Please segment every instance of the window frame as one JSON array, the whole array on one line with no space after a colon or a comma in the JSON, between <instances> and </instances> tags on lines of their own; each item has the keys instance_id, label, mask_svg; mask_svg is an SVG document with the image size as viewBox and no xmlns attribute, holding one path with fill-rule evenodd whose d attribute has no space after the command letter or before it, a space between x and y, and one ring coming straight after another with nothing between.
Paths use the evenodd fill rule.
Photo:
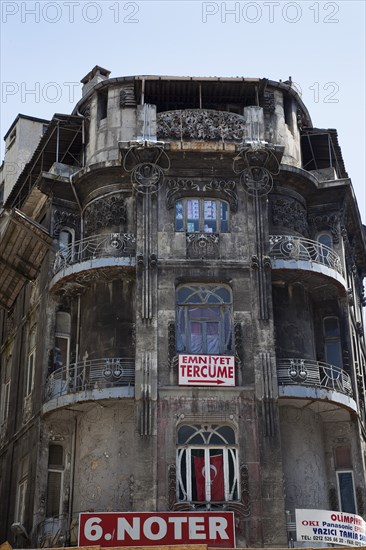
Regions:
<instances>
[{"instance_id":1,"label":"window frame","mask_svg":"<svg viewBox=\"0 0 366 550\"><path fill-rule=\"evenodd\" d=\"M36 354L36 350L35 346L29 354L28 353L27 366L26 377L25 396L27 399L32 392L34 387L35 365Z\"/></svg>"},{"instance_id":2,"label":"window frame","mask_svg":"<svg viewBox=\"0 0 366 550\"><path fill-rule=\"evenodd\" d=\"M75 230L66 226L61 228L58 236L58 240L59 254L63 259L67 261L71 259L73 256L75 244ZM61 238L63 234L67 234L71 237L68 240L68 244L64 243Z\"/></svg>"},{"instance_id":3,"label":"window frame","mask_svg":"<svg viewBox=\"0 0 366 550\"><path fill-rule=\"evenodd\" d=\"M337 486L337 490L339 506L341 512L349 513L353 513L357 516L357 502L355 486L354 478L354 474L352 469L346 469L340 469L336 470ZM339 475L342 474L346 474L351 474L352 484L353 500L354 508L354 512L343 510L342 503L342 497L340 483Z\"/></svg>"},{"instance_id":4,"label":"window frame","mask_svg":"<svg viewBox=\"0 0 366 550\"><path fill-rule=\"evenodd\" d=\"M341 335L341 330L339 317L335 315L329 315L322 318L322 326L324 346L324 350L325 362L330 365L331 365L343 370L343 351ZM338 334L334 336L326 334L325 322L329 319L335 319L337 322L338 330ZM337 344L339 360L339 364L335 364L328 359L329 352L328 347L331 344Z\"/></svg>"},{"instance_id":5,"label":"window frame","mask_svg":"<svg viewBox=\"0 0 366 550\"><path fill-rule=\"evenodd\" d=\"M221 234L230 232L230 206L228 202L222 199L206 197L184 197L176 200L174 210L175 218L174 227L176 233L197 234ZM214 202L216 205L216 217L215 221L216 227L215 231L208 231L209 227L204 223L210 221L210 219L205 217L205 203ZM198 229L193 228L189 230L188 227L188 223L194 223L195 218L188 218L188 205L190 201L198 201L198 222ZM178 218L178 206L181 205L182 218ZM223 219L223 205L225 205L225 211L227 219ZM178 228L178 220L181 220L182 226L181 230ZM227 229L222 228L223 222L227 224Z\"/></svg>"},{"instance_id":6,"label":"window frame","mask_svg":"<svg viewBox=\"0 0 366 550\"><path fill-rule=\"evenodd\" d=\"M62 514L63 493L64 471L65 450L63 446L58 444L49 445L49 452L47 474L47 484L46 497L45 516L47 519L59 516ZM59 496L58 511L56 514L48 515L49 497L49 493L50 473L54 474L56 473L60 475L59 482ZM49 460L50 458L50 450L52 446L56 446L62 448L62 464L50 464Z\"/></svg>"},{"instance_id":7,"label":"window frame","mask_svg":"<svg viewBox=\"0 0 366 550\"><path fill-rule=\"evenodd\" d=\"M0 420L0 424L5 424L7 420L9 412L10 397L10 393L11 379L8 379L7 381L2 384L1 393L1 401Z\"/></svg>"},{"instance_id":8,"label":"window frame","mask_svg":"<svg viewBox=\"0 0 366 550\"><path fill-rule=\"evenodd\" d=\"M217 283L205 284L195 283L187 284L179 285L176 289L176 349L177 353L190 353L204 355L235 355L234 325L233 316L233 300L232 291L230 287L226 285ZM217 324L217 342L213 343L218 346L218 351L214 352L210 351L210 345L208 336L216 335L207 329L210 324ZM192 340L193 328L194 323L202 327L199 335L201 336L200 351L192 347L195 345ZM178 295L183 289L189 289L190 293L183 301ZM218 292L222 289L228 292L230 300L226 301ZM208 318L208 311L212 311L214 317ZM191 315L198 311L197 318ZM216 301L209 301L213 295ZM194 297L202 299L200 301L193 299ZM203 310L200 317L199 310ZM184 330L181 330L183 324Z\"/></svg>"},{"instance_id":9,"label":"window frame","mask_svg":"<svg viewBox=\"0 0 366 550\"><path fill-rule=\"evenodd\" d=\"M177 438L176 461L177 474L176 487L176 494L177 502L192 502L208 507L214 505L219 505L225 502L236 502L240 500L240 477L239 458L236 429L229 424L201 424L191 423L183 423L177 426ZM193 500L193 485L195 477L192 471L193 458L192 451L203 451L205 478L205 500ZM224 500L212 500L211 497L211 466L210 457L214 456L222 456L223 462L223 470ZM210 440L212 435L223 437L219 432L220 428L230 428L234 437L234 443L210 443L206 440ZM179 430L184 427L188 427L195 430L184 442L179 442ZM189 443L189 439L201 436L203 441L197 443ZM223 453L215 454L210 454L217 451L221 451ZM206 476L206 472L210 472L210 477ZM204 434L210 434L206 439ZM230 471L230 464L232 464L232 471Z\"/></svg>"}]
</instances>

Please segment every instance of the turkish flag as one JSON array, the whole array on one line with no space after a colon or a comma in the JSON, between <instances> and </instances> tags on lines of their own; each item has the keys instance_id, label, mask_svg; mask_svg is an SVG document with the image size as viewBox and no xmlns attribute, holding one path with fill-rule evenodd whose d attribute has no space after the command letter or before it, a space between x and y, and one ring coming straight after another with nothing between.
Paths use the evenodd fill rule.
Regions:
<instances>
[{"instance_id":1,"label":"turkish flag","mask_svg":"<svg viewBox=\"0 0 366 550\"><path fill-rule=\"evenodd\" d=\"M210 483L211 487L211 501L220 501L224 500L224 488L223 465L223 455L217 455L215 456L210 456L210 470L209 474L205 472L205 462L204 457L194 457L194 465L196 481L197 499L199 501L206 501L205 483Z\"/></svg>"}]
</instances>

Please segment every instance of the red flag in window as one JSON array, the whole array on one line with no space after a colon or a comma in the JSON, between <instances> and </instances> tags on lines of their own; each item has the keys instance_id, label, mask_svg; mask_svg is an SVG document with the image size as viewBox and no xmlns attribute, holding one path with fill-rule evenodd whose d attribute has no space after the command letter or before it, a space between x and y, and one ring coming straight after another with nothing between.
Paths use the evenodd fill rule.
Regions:
<instances>
[{"instance_id":1,"label":"red flag in window","mask_svg":"<svg viewBox=\"0 0 366 550\"><path fill-rule=\"evenodd\" d=\"M210 470L209 474L206 474L204 457L194 457L194 466L196 479L197 501L206 501L205 482L210 483L211 487L211 501L220 501L224 500L224 487L223 464L223 455L217 455L215 456L210 456Z\"/></svg>"}]
</instances>

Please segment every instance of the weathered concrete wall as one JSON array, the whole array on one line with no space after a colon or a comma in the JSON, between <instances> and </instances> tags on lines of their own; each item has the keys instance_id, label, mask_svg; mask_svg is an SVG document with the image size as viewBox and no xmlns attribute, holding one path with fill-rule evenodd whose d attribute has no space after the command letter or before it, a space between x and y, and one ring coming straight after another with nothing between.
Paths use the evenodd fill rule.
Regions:
<instances>
[{"instance_id":1,"label":"weathered concrete wall","mask_svg":"<svg viewBox=\"0 0 366 550\"><path fill-rule=\"evenodd\" d=\"M124 400L111 403L107 402L90 404L87 410L79 415L77 419L77 441L75 467L74 501L73 506L74 511L83 510L114 511L125 511L133 509L136 496L144 492L144 487L140 480L147 473L143 455L136 460L137 455L134 410L133 400ZM135 487L135 478L139 486Z\"/></svg>"},{"instance_id":2,"label":"weathered concrete wall","mask_svg":"<svg viewBox=\"0 0 366 550\"><path fill-rule=\"evenodd\" d=\"M286 510L290 511L293 517L295 508L304 508L329 509L327 473L324 439L324 428L320 415L315 412L305 408L301 409L289 406L281 406L280 411L282 456L285 487L285 498Z\"/></svg>"},{"instance_id":3,"label":"weathered concrete wall","mask_svg":"<svg viewBox=\"0 0 366 550\"><path fill-rule=\"evenodd\" d=\"M274 316L276 335L276 350L278 357L285 358L316 359L314 336L312 302L305 288L299 283L289 285L275 286L273 290L274 308Z\"/></svg>"}]
</instances>

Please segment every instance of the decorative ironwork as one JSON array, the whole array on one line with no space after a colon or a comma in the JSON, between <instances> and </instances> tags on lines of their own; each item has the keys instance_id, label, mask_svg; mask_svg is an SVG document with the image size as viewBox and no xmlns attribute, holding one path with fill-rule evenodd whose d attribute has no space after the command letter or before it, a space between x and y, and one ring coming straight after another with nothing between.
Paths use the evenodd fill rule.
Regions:
<instances>
[{"instance_id":1,"label":"decorative ironwork","mask_svg":"<svg viewBox=\"0 0 366 550\"><path fill-rule=\"evenodd\" d=\"M104 197L94 201L85 208L84 217L85 231L87 235L93 234L103 229L113 226L119 226L126 223L127 219L126 204L124 198L120 196L112 195L113 196Z\"/></svg>"},{"instance_id":2,"label":"decorative ironwork","mask_svg":"<svg viewBox=\"0 0 366 550\"><path fill-rule=\"evenodd\" d=\"M230 209L235 212L237 211L238 203L238 198L236 188L236 182L233 180L212 180L212 181L204 185L203 190L204 192L211 191L218 191L222 193L228 201L230 206Z\"/></svg>"},{"instance_id":3,"label":"decorative ironwork","mask_svg":"<svg viewBox=\"0 0 366 550\"><path fill-rule=\"evenodd\" d=\"M156 193L164 181L164 173L170 169L170 161L168 156L164 149L164 144L145 142L138 143L132 144L124 155L123 163L123 167L125 171L131 174L131 183L136 192L143 195L152 195Z\"/></svg>"},{"instance_id":4,"label":"decorative ironwork","mask_svg":"<svg viewBox=\"0 0 366 550\"><path fill-rule=\"evenodd\" d=\"M273 184L273 180L272 176L269 171L265 168L261 167L248 167L243 170L241 174L241 181L246 191L249 195L267 195L271 191Z\"/></svg>"},{"instance_id":5,"label":"decorative ironwork","mask_svg":"<svg viewBox=\"0 0 366 550\"><path fill-rule=\"evenodd\" d=\"M353 393L350 375L339 367L327 363L305 359L280 359L277 363L277 376L279 385L294 385L307 386L337 391L348 396L352 397Z\"/></svg>"},{"instance_id":6,"label":"decorative ironwork","mask_svg":"<svg viewBox=\"0 0 366 550\"><path fill-rule=\"evenodd\" d=\"M282 156L282 151L276 156L273 150L265 143L253 141L249 143L239 151L233 162L233 171L240 175L240 179L245 191L249 194L255 196L263 196L268 194L272 188L273 184L273 175L277 175L280 170L280 165L278 157Z\"/></svg>"},{"instance_id":7,"label":"decorative ironwork","mask_svg":"<svg viewBox=\"0 0 366 550\"><path fill-rule=\"evenodd\" d=\"M235 357L236 367L237 369L241 369L243 361L244 352L243 343L243 333L242 326L240 322L234 324L234 328L235 350Z\"/></svg>"},{"instance_id":8,"label":"decorative ironwork","mask_svg":"<svg viewBox=\"0 0 366 550\"><path fill-rule=\"evenodd\" d=\"M175 323L176 322L172 321L168 323L168 359L169 365L172 369L173 365L173 360L176 355L176 332Z\"/></svg>"},{"instance_id":9,"label":"decorative ironwork","mask_svg":"<svg viewBox=\"0 0 366 550\"><path fill-rule=\"evenodd\" d=\"M187 235L186 239L187 243L187 258L192 259L213 259L218 258L220 254L219 241L219 234L205 233L192 233Z\"/></svg>"},{"instance_id":10,"label":"decorative ironwork","mask_svg":"<svg viewBox=\"0 0 366 550\"><path fill-rule=\"evenodd\" d=\"M221 111L197 109L180 110L163 112L157 115L157 131L158 139L183 140L233 142L243 142L245 135L246 125L244 117L238 114Z\"/></svg>"},{"instance_id":11,"label":"decorative ironwork","mask_svg":"<svg viewBox=\"0 0 366 550\"><path fill-rule=\"evenodd\" d=\"M58 237L62 229L66 227L77 231L79 227L80 223L80 215L74 212L73 212L58 209L54 211L53 218L53 236Z\"/></svg>"},{"instance_id":12,"label":"decorative ironwork","mask_svg":"<svg viewBox=\"0 0 366 550\"><path fill-rule=\"evenodd\" d=\"M170 510L174 510L175 508L177 488L176 489L177 484L176 469L176 465L171 463L168 467L168 509Z\"/></svg>"},{"instance_id":13,"label":"decorative ironwork","mask_svg":"<svg viewBox=\"0 0 366 550\"><path fill-rule=\"evenodd\" d=\"M250 498L249 485L249 477L248 466L245 464L240 464L240 476L241 496L240 500L241 500L242 507L240 511L240 515L244 517L249 517L251 512Z\"/></svg>"},{"instance_id":14,"label":"decorative ironwork","mask_svg":"<svg viewBox=\"0 0 366 550\"><path fill-rule=\"evenodd\" d=\"M290 235L270 235L270 256L273 261L279 259L284 260L307 261L323 265L333 269L343 276L343 269L340 258L335 251L323 244L312 240Z\"/></svg>"},{"instance_id":15,"label":"decorative ironwork","mask_svg":"<svg viewBox=\"0 0 366 550\"><path fill-rule=\"evenodd\" d=\"M134 88L134 84L132 82L131 84L127 84L121 89L120 94L120 108L136 107L136 100Z\"/></svg>"},{"instance_id":16,"label":"decorative ironwork","mask_svg":"<svg viewBox=\"0 0 366 550\"><path fill-rule=\"evenodd\" d=\"M135 378L135 360L130 358L99 358L101 359L87 360L79 362L57 369L48 376L45 389L45 401L64 395L71 394L82 391L97 390L109 387L134 386Z\"/></svg>"},{"instance_id":17,"label":"decorative ironwork","mask_svg":"<svg viewBox=\"0 0 366 550\"><path fill-rule=\"evenodd\" d=\"M307 219L307 213L305 207L298 201L293 199L275 198L273 197L271 201L272 219L273 225L289 228L307 237L309 233Z\"/></svg>"},{"instance_id":18,"label":"decorative ironwork","mask_svg":"<svg viewBox=\"0 0 366 550\"><path fill-rule=\"evenodd\" d=\"M56 255L53 270L54 274L65 268L77 263L103 257L131 257L135 256L135 245L136 239L134 234L122 233L109 233L111 234L98 235L90 237L77 241L70 245L59 250Z\"/></svg>"}]
</instances>

